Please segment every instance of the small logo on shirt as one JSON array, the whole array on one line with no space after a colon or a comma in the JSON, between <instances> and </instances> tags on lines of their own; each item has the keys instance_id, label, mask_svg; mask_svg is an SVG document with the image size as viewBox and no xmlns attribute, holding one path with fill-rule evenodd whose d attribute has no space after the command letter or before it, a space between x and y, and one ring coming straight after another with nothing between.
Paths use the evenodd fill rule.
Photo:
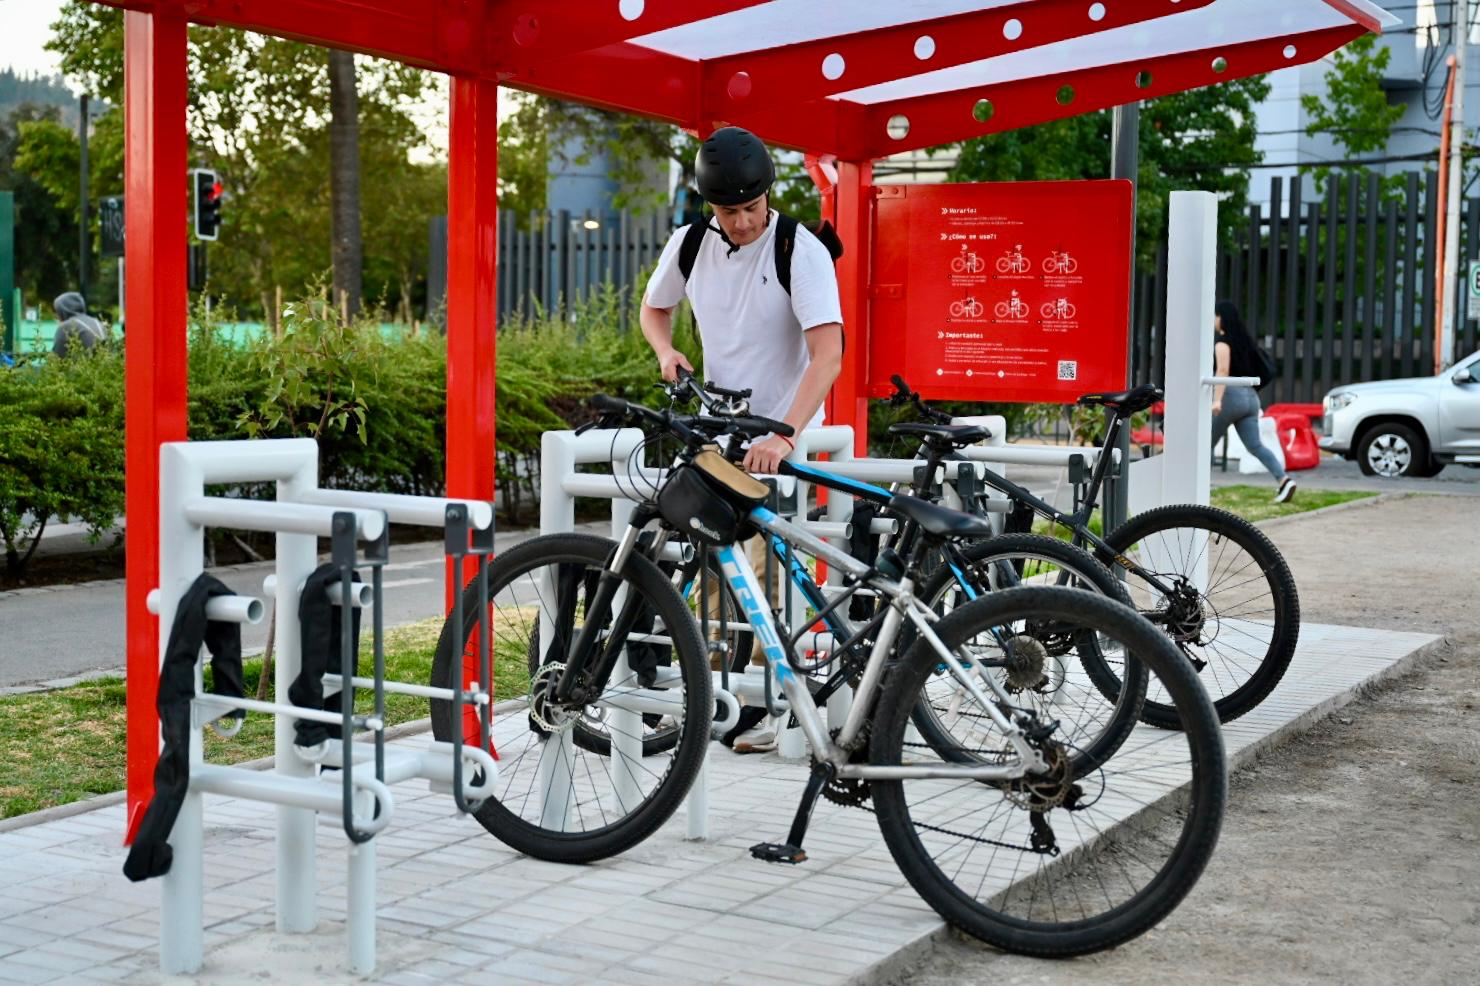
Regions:
<instances>
[{"instance_id":1,"label":"small logo on shirt","mask_svg":"<svg viewBox=\"0 0 1480 986\"><path fill-rule=\"evenodd\" d=\"M763 284L769 284L767 275L763 274L762 276L762 280Z\"/></svg>"}]
</instances>

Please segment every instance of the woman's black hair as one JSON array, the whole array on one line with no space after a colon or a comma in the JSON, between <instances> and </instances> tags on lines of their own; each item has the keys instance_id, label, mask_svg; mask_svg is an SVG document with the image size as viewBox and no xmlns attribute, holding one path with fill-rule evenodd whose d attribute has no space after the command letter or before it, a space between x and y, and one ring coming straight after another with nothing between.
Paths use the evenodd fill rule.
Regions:
<instances>
[{"instance_id":1,"label":"woman's black hair","mask_svg":"<svg viewBox=\"0 0 1480 986\"><path fill-rule=\"evenodd\" d=\"M1220 320L1222 334L1220 339L1229 345L1231 356L1230 365L1232 376L1258 374L1259 362L1254 342L1246 328L1238 308L1232 301L1222 300L1215 304L1215 313Z\"/></svg>"}]
</instances>

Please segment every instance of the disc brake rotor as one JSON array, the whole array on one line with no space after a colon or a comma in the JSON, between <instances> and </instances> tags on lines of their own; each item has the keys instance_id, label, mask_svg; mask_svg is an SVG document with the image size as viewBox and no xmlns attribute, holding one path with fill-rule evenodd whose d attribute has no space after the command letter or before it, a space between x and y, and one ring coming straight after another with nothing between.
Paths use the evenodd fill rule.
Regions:
<instances>
[{"instance_id":1,"label":"disc brake rotor","mask_svg":"<svg viewBox=\"0 0 1480 986\"><path fill-rule=\"evenodd\" d=\"M550 699L557 684L566 667L563 662L549 662L538 669L532 676L529 697L528 714L533 722L548 733L563 733L573 728L580 717L579 712L557 706Z\"/></svg>"}]
</instances>

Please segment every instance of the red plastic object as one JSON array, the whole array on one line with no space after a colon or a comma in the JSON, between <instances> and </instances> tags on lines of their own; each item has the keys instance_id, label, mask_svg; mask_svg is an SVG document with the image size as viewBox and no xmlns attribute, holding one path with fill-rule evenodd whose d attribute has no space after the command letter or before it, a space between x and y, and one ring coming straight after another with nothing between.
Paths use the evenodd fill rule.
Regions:
<instances>
[{"instance_id":1,"label":"red plastic object","mask_svg":"<svg viewBox=\"0 0 1480 986\"><path fill-rule=\"evenodd\" d=\"M1323 417L1324 409L1321 403L1281 403L1272 405L1265 409L1264 414L1277 418L1287 414L1304 416L1308 419L1317 419Z\"/></svg>"},{"instance_id":2,"label":"red plastic object","mask_svg":"<svg viewBox=\"0 0 1480 986\"><path fill-rule=\"evenodd\" d=\"M1164 444L1164 433L1160 428L1148 427L1133 429L1131 433L1131 444L1140 446L1159 445Z\"/></svg>"},{"instance_id":3,"label":"red plastic object","mask_svg":"<svg viewBox=\"0 0 1480 986\"><path fill-rule=\"evenodd\" d=\"M1278 430L1280 443L1284 452L1285 465L1288 472L1316 468L1320 462L1320 450L1308 415L1300 411L1282 411L1281 413L1267 415L1274 418Z\"/></svg>"},{"instance_id":4,"label":"red plastic object","mask_svg":"<svg viewBox=\"0 0 1480 986\"><path fill-rule=\"evenodd\" d=\"M884 398L895 390L889 378L898 372L927 399L1070 403L1086 392L1122 390L1126 382L1133 189L1128 181L1049 182L880 186L874 247L873 316L870 329L868 394Z\"/></svg>"}]
</instances>

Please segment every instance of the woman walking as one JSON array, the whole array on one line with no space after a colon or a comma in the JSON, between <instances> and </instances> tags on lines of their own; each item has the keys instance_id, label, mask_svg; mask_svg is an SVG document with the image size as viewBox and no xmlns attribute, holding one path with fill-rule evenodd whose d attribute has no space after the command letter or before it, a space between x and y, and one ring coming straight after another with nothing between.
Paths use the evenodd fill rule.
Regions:
<instances>
[{"instance_id":1,"label":"woman walking","mask_svg":"<svg viewBox=\"0 0 1480 986\"><path fill-rule=\"evenodd\" d=\"M1215 450L1224 437L1228 427L1232 425L1246 449L1262 463L1279 484L1274 500L1281 503L1291 501L1296 491L1296 484L1286 473L1279 458L1263 444L1260 438L1259 425L1262 409L1256 390L1251 387L1226 388L1218 384L1214 389L1212 407L1212 442ZM1231 301L1220 301L1215 308L1215 376L1259 376L1262 368L1259 354L1243 323L1237 307Z\"/></svg>"}]
</instances>

